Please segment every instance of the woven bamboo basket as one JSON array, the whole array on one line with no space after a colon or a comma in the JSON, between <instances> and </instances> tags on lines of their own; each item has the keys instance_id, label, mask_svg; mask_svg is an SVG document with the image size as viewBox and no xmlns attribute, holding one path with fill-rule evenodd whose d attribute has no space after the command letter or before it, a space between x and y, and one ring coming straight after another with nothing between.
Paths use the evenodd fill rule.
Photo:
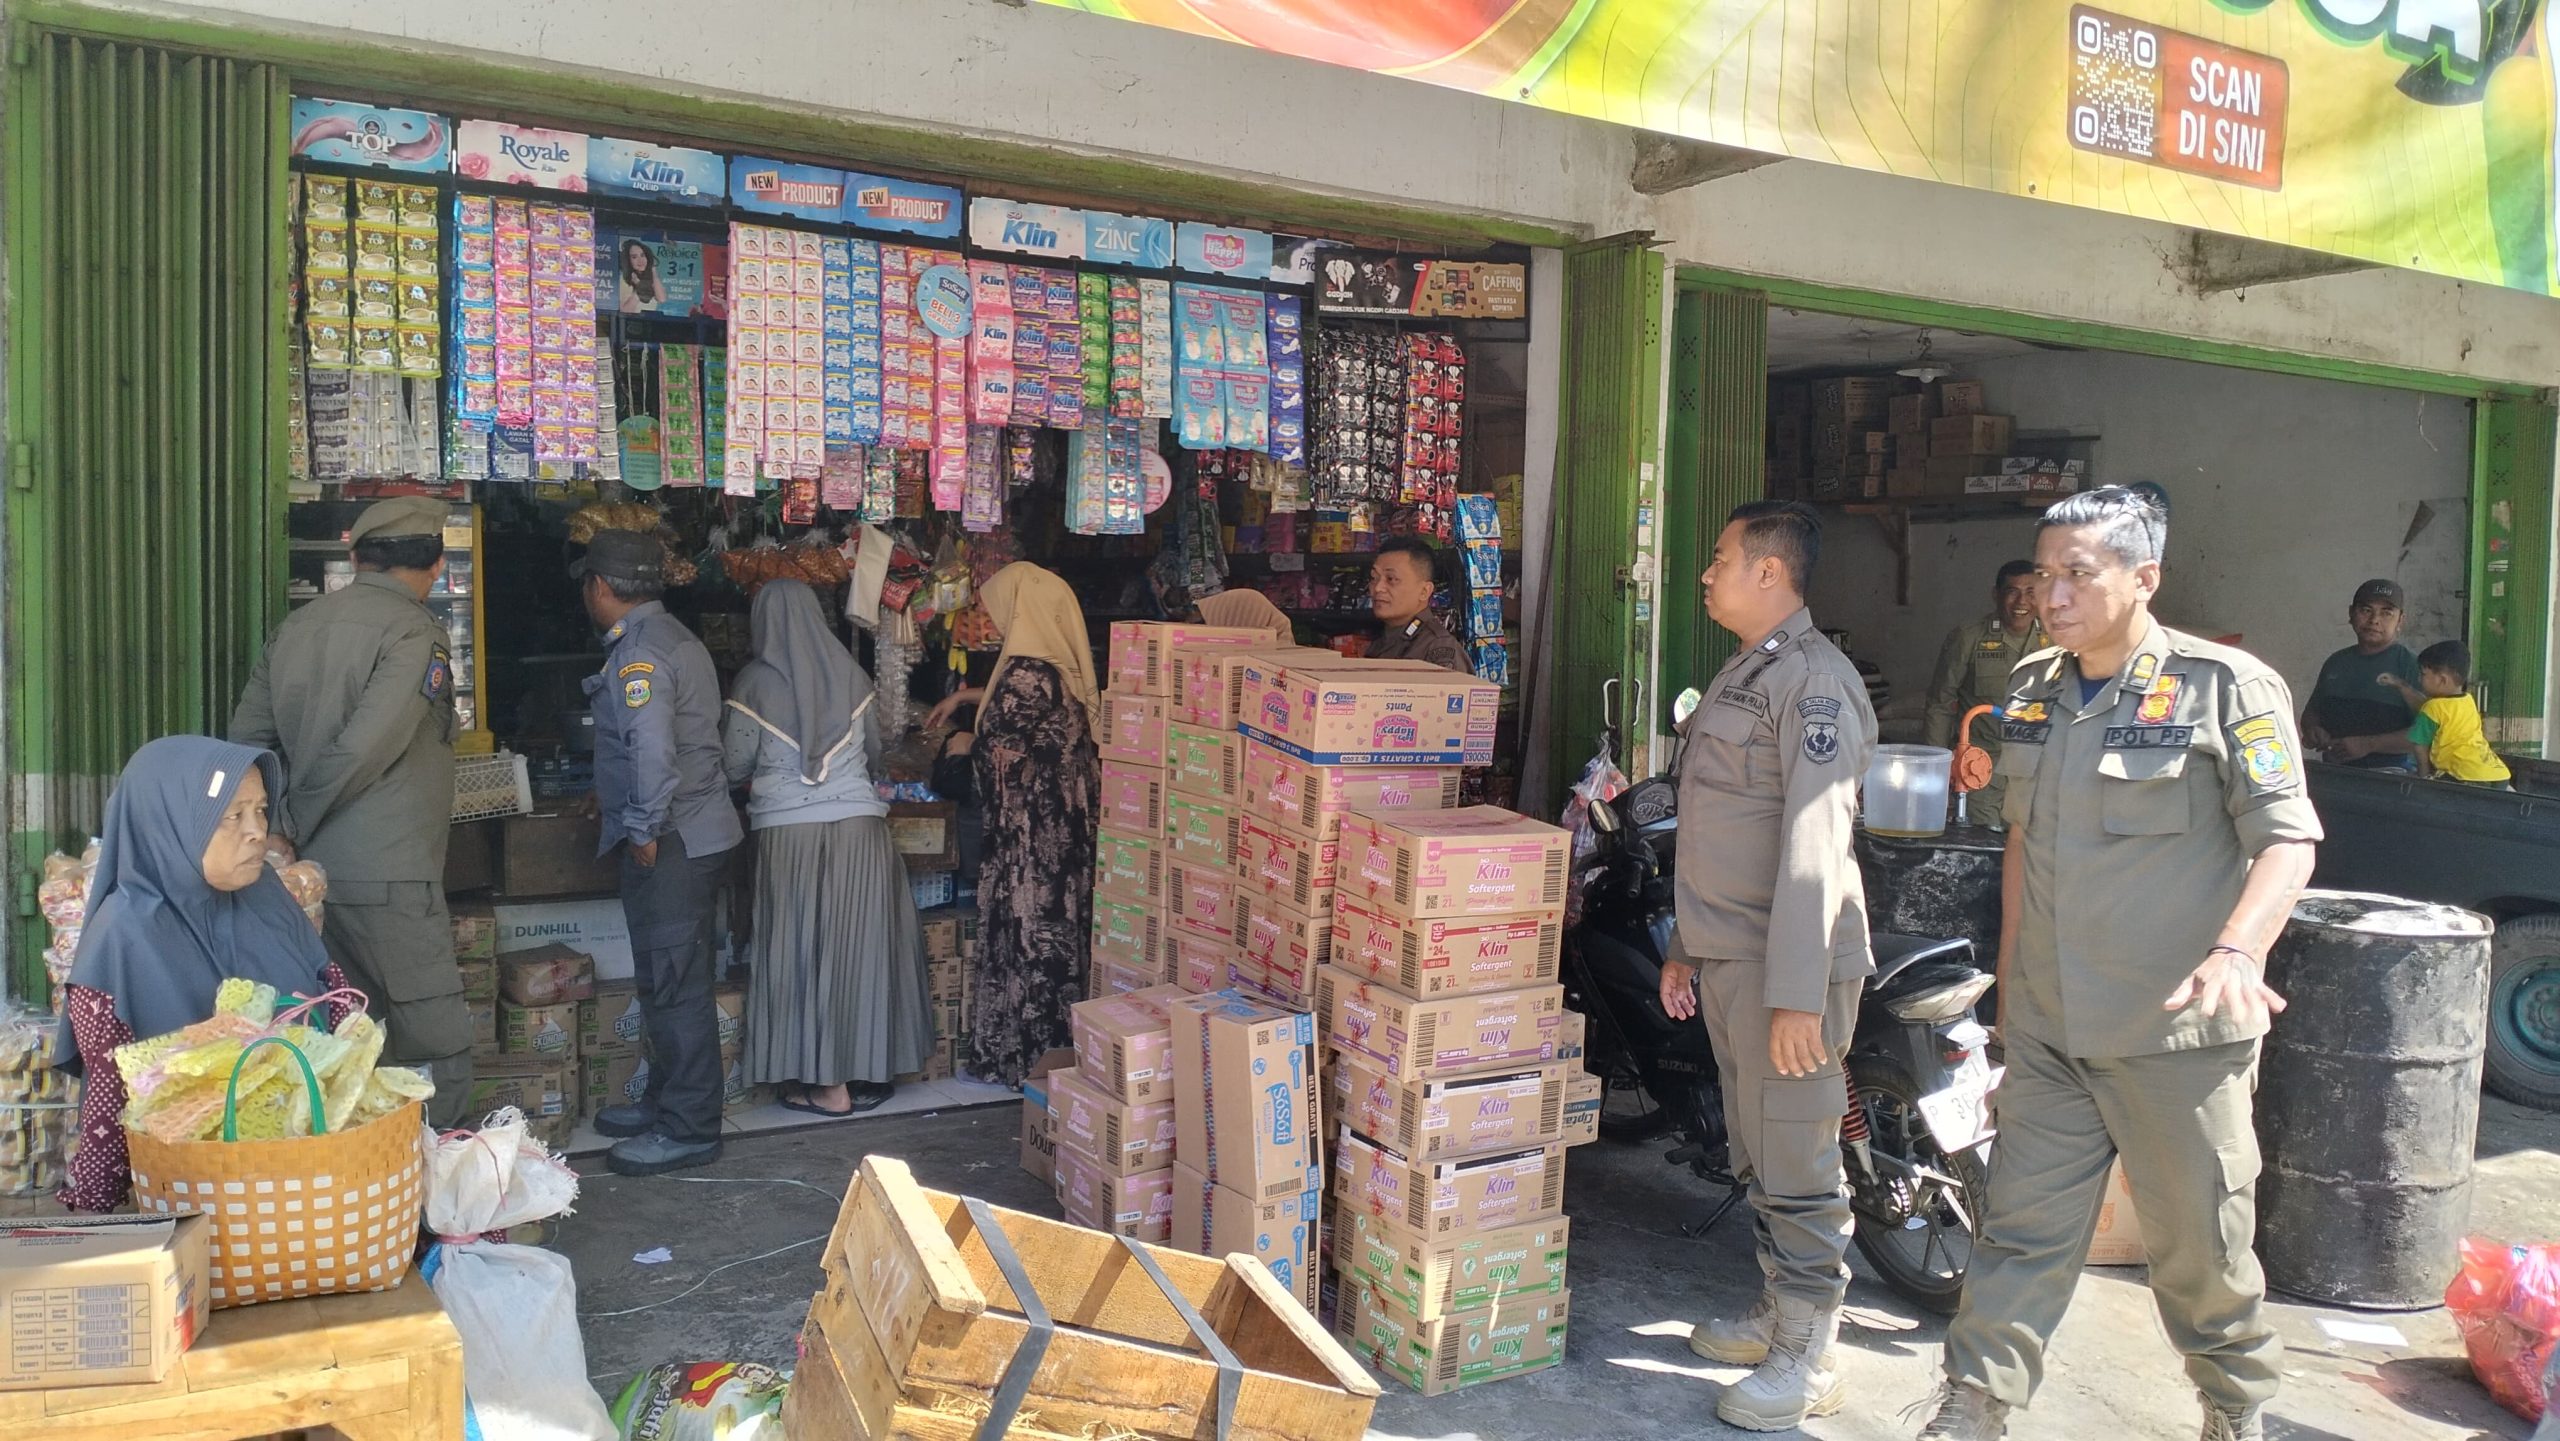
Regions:
<instances>
[{"instance_id":1,"label":"woven bamboo basket","mask_svg":"<svg viewBox=\"0 0 2560 1441\"><path fill-rule=\"evenodd\" d=\"M253 1044L284 1045L301 1063L311 1099L313 1135L272 1140L168 1141L128 1129L127 1143L136 1209L151 1214L203 1213L213 1218L210 1303L215 1309L327 1294L379 1291L399 1284L416 1253L424 1191L421 1103L414 1102L362 1126L326 1134L319 1090L298 1050L278 1038ZM236 1134L235 1097L227 1098L225 1134Z\"/></svg>"}]
</instances>

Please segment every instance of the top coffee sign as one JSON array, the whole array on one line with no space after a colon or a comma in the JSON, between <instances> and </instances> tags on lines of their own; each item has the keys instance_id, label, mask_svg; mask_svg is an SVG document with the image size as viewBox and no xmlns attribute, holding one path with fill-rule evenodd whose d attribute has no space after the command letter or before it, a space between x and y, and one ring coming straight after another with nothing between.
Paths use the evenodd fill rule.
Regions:
<instances>
[{"instance_id":1,"label":"top coffee sign","mask_svg":"<svg viewBox=\"0 0 2560 1441\"><path fill-rule=\"evenodd\" d=\"M2272 191L2282 189L2289 73L2283 61L2081 5L2071 12L2072 68L2067 124L2075 148Z\"/></svg>"}]
</instances>

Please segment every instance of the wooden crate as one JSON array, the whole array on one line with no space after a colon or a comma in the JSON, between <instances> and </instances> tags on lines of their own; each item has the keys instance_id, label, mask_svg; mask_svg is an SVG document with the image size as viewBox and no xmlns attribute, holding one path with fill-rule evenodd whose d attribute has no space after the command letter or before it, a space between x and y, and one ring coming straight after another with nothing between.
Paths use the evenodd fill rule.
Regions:
<instances>
[{"instance_id":1,"label":"wooden crate","mask_svg":"<svg viewBox=\"0 0 2560 1441\"><path fill-rule=\"evenodd\" d=\"M1013 1254L1054 1327L1004 1435L1015 1438L1227 1438L1231 1441L1354 1441L1365 1433L1379 1388L1259 1260L1239 1254L1217 1261L1156 1246L1138 1246L1241 1365L1223 1431L1220 1426L1220 1368L1143 1266L1119 1238L918 1187L903 1162L871 1155L855 1175L825 1253L826 1288L814 1299L801 1340L804 1353L783 1413L785 1435L796 1441L973 1440L993 1410L1011 1364L1035 1331L1024 1306L1004 1277L979 1219L992 1224L996 1246Z\"/></svg>"},{"instance_id":2,"label":"wooden crate","mask_svg":"<svg viewBox=\"0 0 2560 1441\"><path fill-rule=\"evenodd\" d=\"M948 801L920 802L904 801L891 803L887 822L895 848L910 873L925 874L954 869L958 864L958 830L956 806Z\"/></svg>"}]
</instances>

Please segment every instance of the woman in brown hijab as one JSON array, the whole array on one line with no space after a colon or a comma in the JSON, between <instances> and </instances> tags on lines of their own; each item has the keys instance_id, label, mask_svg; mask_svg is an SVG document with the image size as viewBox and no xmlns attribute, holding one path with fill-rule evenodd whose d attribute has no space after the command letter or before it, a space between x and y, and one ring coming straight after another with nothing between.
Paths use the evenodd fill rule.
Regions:
<instances>
[{"instance_id":1,"label":"woman in brown hijab","mask_svg":"<svg viewBox=\"0 0 2560 1441\"><path fill-rule=\"evenodd\" d=\"M1266 627L1272 630L1278 643L1284 645L1294 643L1294 627L1289 617L1263 594L1252 589L1236 589L1222 592L1199 601L1196 607L1203 623L1223 627Z\"/></svg>"}]
</instances>

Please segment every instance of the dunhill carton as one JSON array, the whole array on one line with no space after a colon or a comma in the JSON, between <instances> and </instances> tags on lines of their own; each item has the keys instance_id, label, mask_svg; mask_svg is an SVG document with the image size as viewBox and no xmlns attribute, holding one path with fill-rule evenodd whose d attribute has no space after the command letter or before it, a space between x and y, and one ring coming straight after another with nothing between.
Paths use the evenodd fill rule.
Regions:
<instances>
[{"instance_id":1,"label":"dunhill carton","mask_svg":"<svg viewBox=\"0 0 2560 1441\"><path fill-rule=\"evenodd\" d=\"M1564 1014L1562 986L1548 983L1509 990L1420 1000L1366 981L1338 966L1319 972L1316 998L1326 1021L1328 1042L1350 1058L1362 1059L1391 1080L1414 1081L1554 1063Z\"/></svg>"},{"instance_id":2,"label":"dunhill carton","mask_svg":"<svg viewBox=\"0 0 2560 1441\"><path fill-rule=\"evenodd\" d=\"M1363 902L1373 913L1402 921L1461 915L1503 915L1562 910L1570 841L1566 832L1497 807L1476 806L1441 812L1407 812L1388 817L1355 812L1342 822L1339 890L1343 897Z\"/></svg>"},{"instance_id":3,"label":"dunhill carton","mask_svg":"<svg viewBox=\"0 0 2560 1441\"><path fill-rule=\"evenodd\" d=\"M1419 999L1503 989L1555 980L1560 964L1562 921L1559 915L1544 912L1499 916L1464 916L1407 922L1388 916L1359 900L1337 896L1334 912L1332 964Z\"/></svg>"}]
</instances>

